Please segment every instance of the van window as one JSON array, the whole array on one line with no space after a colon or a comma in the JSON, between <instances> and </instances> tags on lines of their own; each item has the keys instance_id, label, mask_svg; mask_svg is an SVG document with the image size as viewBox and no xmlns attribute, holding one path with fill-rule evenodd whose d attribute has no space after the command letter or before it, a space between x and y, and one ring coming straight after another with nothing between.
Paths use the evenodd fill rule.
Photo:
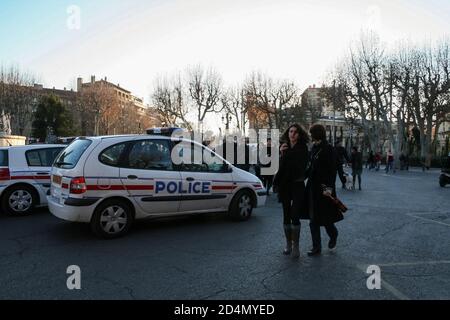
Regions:
<instances>
[{"instance_id":1,"label":"van window","mask_svg":"<svg viewBox=\"0 0 450 320\"><path fill-rule=\"evenodd\" d=\"M0 166L3 167L7 167L9 165L8 156L8 150L0 150Z\"/></svg>"},{"instance_id":2,"label":"van window","mask_svg":"<svg viewBox=\"0 0 450 320\"><path fill-rule=\"evenodd\" d=\"M155 140L142 140L134 142L128 155L126 161L126 167L135 169L156 170L173 170L171 158L170 145L170 140Z\"/></svg>"},{"instance_id":3,"label":"van window","mask_svg":"<svg viewBox=\"0 0 450 320\"><path fill-rule=\"evenodd\" d=\"M48 167L52 166L54 160L58 155L64 148L60 147L58 148L36 149L32 150L28 150L25 154L27 162L29 166Z\"/></svg>"},{"instance_id":4,"label":"van window","mask_svg":"<svg viewBox=\"0 0 450 320\"><path fill-rule=\"evenodd\" d=\"M127 144L128 143L119 143L121 144L114 145L109 147L101 152L99 156L99 161L104 164L106 165L113 166L118 166L119 164L120 158Z\"/></svg>"},{"instance_id":5,"label":"van window","mask_svg":"<svg viewBox=\"0 0 450 320\"><path fill-rule=\"evenodd\" d=\"M91 145L92 141L88 139L77 139L64 149L57 159L54 164L55 167L66 169L70 169L74 168L85 151Z\"/></svg>"}]
</instances>

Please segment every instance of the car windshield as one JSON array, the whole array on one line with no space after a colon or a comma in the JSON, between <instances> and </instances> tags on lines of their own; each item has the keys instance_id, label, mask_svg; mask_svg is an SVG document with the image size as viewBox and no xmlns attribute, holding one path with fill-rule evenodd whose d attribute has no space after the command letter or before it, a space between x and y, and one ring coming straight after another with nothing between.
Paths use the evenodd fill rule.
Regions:
<instances>
[{"instance_id":1,"label":"car windshield","mask_svg":"<svg viewBox=\"0 0 450 320\"><path fill-rule=\"evenodd\" d=\"M56 167L66 169L71 169L75 167L82 155L92 142L91 140L87 139L78 139L73 142L66 148L63 151L57 159L55 160L54 165Z\"/></svg>"}]
</instances>

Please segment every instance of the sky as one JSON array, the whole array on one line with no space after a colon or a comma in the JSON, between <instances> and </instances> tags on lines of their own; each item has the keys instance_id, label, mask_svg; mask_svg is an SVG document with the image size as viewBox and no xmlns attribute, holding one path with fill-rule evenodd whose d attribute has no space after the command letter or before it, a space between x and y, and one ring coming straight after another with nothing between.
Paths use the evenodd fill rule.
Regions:
<instances>
[{"instance_id":1,"label":"sky","mask_svg":"<svg viewBox=\"0 0 450 320\"><path fill-rule=\"evenodd\" d=\"M348 50L351 42L357 40L362 30L370 29L378 33L384 42L391 46L401 39L409 39L417 42L434 40L450 34L450 0L239 0L22 0L0 0L0 64L18 66L23 70L33 73L46 87L75 88L76 78L81 77L87 81L92 74L118 84L149 102L155 78L160 75L170 74L199 63L207 67L212 66L221 73L226 84L233 85L243 82L249 73L256 70L264 72L275 78L293 80L302 88L321 83L327 73Z\"/></svg>"}]
</instances>

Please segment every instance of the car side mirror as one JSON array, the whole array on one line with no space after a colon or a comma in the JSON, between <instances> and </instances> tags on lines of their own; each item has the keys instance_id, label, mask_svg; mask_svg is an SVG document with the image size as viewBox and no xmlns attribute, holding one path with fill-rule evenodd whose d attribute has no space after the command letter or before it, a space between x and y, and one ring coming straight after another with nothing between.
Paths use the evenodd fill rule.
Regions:
<instances>
[{"instance_id":1,"label":"car side mirror","mask_svg":"<svg viewBox=\"0 0 450 320\"><path fill-rule=\"evenodd\" d=\"M231 172L233 171L231 166L227 163L224 163L223 167L223 171L226 172Z\"/></svg>"}]
</instances>

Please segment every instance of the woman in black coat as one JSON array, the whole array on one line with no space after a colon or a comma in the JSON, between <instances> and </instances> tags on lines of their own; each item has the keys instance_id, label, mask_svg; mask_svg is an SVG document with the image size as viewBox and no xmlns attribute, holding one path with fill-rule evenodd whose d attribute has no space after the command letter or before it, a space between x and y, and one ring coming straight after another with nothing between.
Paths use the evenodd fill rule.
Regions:
<instances>
[{"instance_id":1,"label":"woman in black coat","mask_svg":"<svg viewBox=\"0 0 450 320\"><path fill-rule=\"evenodd\" d=\"M278 196L283 208L283 222L286 241L286 246L283 253L287 255L290 254L292 258L297 258L300 256L299 247L300 223L300 216L303 211L307 212L304 201L305 187L304 181L308 158L308 152L307 143L309 139L306 131L299 124L292 124L286 131L282 137L283 144L280 149L281 153L280 164L278 171L273 182L274 188L278 190Z\"/></svg>"},{"instance_id":2,"label":"woman in black coat","mask_svg":"<svg viewBox=\"0 0 450 320\"><path fill-rule=\"evenodd\" d=\"M342 215L330 200L328 196L336 197L336 190L335 186L336 174L336 154L334 149L326 140L326 133L325 128L321 125L314 125L310 128L310 132L313 143L309 166L307 171L308 179L306 190L306 199L308 211L308 216L302 216L302 218L309 218L313 247L307 254L311 256L321 254L321 240L320 227L324 226L330 238L328 246L331 250L335 248L338 234L338 231L334 224L343 219Z\"/></svg>"}]
</instances>

